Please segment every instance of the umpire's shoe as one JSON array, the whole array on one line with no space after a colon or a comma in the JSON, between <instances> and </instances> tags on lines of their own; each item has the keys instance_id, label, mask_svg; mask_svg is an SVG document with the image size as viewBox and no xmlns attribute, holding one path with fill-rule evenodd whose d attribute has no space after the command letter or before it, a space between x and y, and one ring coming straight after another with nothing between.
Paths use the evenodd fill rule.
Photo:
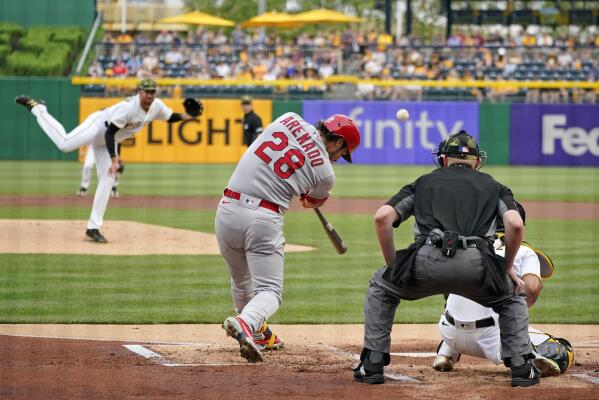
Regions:
<instances>
[{"instance_id":1,"label":"umpire's shoe","mask_svg":"<svg viewBox=\"0 0 599 400\"><path fill-rule=\"evenodd\" d=\"M528 360L525 364L518 366L511 366L511 387L526 387L534 385L540 383L540 373L538 369Z\"/></svg>"},{"instance_id":2,"label":"umpire's shoe","mask_svg":"<svg viewBox=\"0 0 599 400\"><path fill-rule=\"evenodd\" d=\"M389 364L385 362L385 354L380 352L374 351L367 349L363 349L361 356L361 361L358 366L353 369L353 377L354 381L363 383L374 384L381 384L385 382L384 375L384 365Z\"/></svg>"},{"instance_id":3,"label":"umpire's shoe","mask_svg":"<svg viewBox=\"0 0 599 400\"><path fill-rule=\"evenodd\" d=\"M15 98L15 102L18 104L22 105L27 108L28 111L31 111L33 107L34 107L40 104L46 104L42 101L39 101L28 96L22 95Z\"/></svg>"},{"instance_id":4,"label":"umpire's shoe","mask_svg":"<svg viewBox=\"0 0 599 400\"><path fill-rule=\"evenodd\" d=\"M107 241L105 237L100 233L98 229L87 229L86 232L86 236L92 240L93 241L99 243L107 243Z\"/></svg>"},{"instance_id":5,"label":"umpire's shoe","mask_svg":"<svg viewBox=\"0 0 599 400\"><path fill-rule=\"evenodd\" d=\"M226 332L227 335L237 340L239 344L241 356L251 363L262 362L263 358L262 354L253 340L253 334L244 320L239 316L235 317L228 317L223 323L223 328Z\"/></svg>"}]
</instances>

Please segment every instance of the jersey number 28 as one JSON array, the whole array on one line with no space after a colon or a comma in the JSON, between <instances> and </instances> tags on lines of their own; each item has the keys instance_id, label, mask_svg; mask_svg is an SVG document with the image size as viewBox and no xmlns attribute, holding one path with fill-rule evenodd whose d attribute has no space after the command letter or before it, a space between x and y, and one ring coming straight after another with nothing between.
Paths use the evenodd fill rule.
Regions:
<instances>
[{"instance_id":1,"label":"jersey number 28","mask_svg":"<svg viewBox=\"0 0 599 400\"><path fill-rule=\"evenodd\" d=\"M299 149L291 148L275 161L273 168L276 175L282 179L287 179L296 172L295 171L303 166L305 162L305 156ZM272 163L272 158L264 152L268 148L274 151L281 152L288 147L288 137L282 132L274 132L272 136L275 139L280 139L279 143L272 141L265 141L255 150L255 154L267 164Z\"/></svg>"}]
</instances>

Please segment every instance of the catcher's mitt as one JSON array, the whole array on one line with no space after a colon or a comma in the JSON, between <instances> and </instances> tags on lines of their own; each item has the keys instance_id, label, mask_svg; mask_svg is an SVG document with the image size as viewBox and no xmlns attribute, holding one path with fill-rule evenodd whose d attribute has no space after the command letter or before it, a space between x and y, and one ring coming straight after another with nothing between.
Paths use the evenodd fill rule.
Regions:
<instances>
[{"instance_id":1,"label":"catcher's mitt","mask_svg":"<svg viewBox=\"0 0 599 400\"><path fill-rule=\"evenodd\" d=\"M203 114L203 104L195 99L191 98L186 98L183 103L183 105L187 114L193 117L197 117Z\"/></svg>"}]
</instances>

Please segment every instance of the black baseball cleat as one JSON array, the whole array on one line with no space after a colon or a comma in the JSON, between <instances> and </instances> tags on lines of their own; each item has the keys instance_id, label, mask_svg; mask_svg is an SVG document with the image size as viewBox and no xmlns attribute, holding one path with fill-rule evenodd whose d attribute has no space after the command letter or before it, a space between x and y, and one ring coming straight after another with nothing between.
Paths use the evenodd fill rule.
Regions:
<instances>
[{"instance_id":1,"label":"black baseball cleat","mask_svg":"<svg viewBox=\"0 0 599 400\"><path fill-rule=\"evenodd\" d=\"M526 387L534 385L540 383L540 373L538 369L528 361L524 365L511 367L511 377L512 375L511 384L512 387Z\"/></svg>"},{"instance_id":2,"label":"black baseball cleat","mask_svg":"<svg viewBox=\"0 0 599 400\"><path fill-rule=\"evenodd\" d=\"M16 103L22 105L27 108L28 111L31 111L33 107L37 106L39 104L46 104L42 101L39 101L34 99L31 97L23 95L15 97L15 101Z\"/></svg>"},{"instance_id":3,"label":"black baseball cleat","mask_svg":"<svg viewBox=\"0 0 599 400\"><path fill-rule=\"evenodd\" d=\"M361 362L357 367L353 369L353 377L354 381L363 383L372 384L381 384L385 382L383 369L383 365L377 366L372 365L374 370L366 369L363 362Z\"/></svg>"},{"instance_id":4,"label":"black baseball cleat","mask_svg":"<svg viewBox=\"0 0 599 400\"><path fill-rule=\"evenodd\" d=\"M87 229L86 232L86 236L95 242L100 243L107 243L107 241L105 237L100 233L98 229Z\"/></svg>"}]
</instances>

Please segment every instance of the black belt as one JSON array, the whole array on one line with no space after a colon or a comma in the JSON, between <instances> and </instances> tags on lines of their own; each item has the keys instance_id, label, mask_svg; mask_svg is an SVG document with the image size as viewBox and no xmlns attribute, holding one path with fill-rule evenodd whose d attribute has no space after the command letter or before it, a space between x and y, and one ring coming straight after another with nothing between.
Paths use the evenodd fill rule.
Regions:
<instances>
[{"instance_id":1,"label":"black belt","mask_svg":"<svg viewBox=\"0 0 599 400\"><path fill-rule=\"evenodd\" d=\"M491 317L487 317L489 318L482 319L475 321L475 325L477 329L479 328L483 328L493 326L495 325L495 320ZM456 324L454 318L448 313L450 312L445 311L445 317L448 322L452 325L456 326ZM459 326L460 328L464 328L464 326Z\"/></svg>"},{"instance_id":2,"label":"black belt","mask_svg":"<svg viewBox=\"0 0 599 400\"><path fill-rule=\"evenodd\" d=\"M458 243L458 247L459 249L472 248L478 248L477 241L472 239L468 239L464 241L462 240L461 239ZM425 244L430 246L437 247L441 248L441 243L433 243L433 241L431 237L430 236L426 238ZM464 247L464 242L465 244L466 247Z\"/></svg>"}]
</instances>

